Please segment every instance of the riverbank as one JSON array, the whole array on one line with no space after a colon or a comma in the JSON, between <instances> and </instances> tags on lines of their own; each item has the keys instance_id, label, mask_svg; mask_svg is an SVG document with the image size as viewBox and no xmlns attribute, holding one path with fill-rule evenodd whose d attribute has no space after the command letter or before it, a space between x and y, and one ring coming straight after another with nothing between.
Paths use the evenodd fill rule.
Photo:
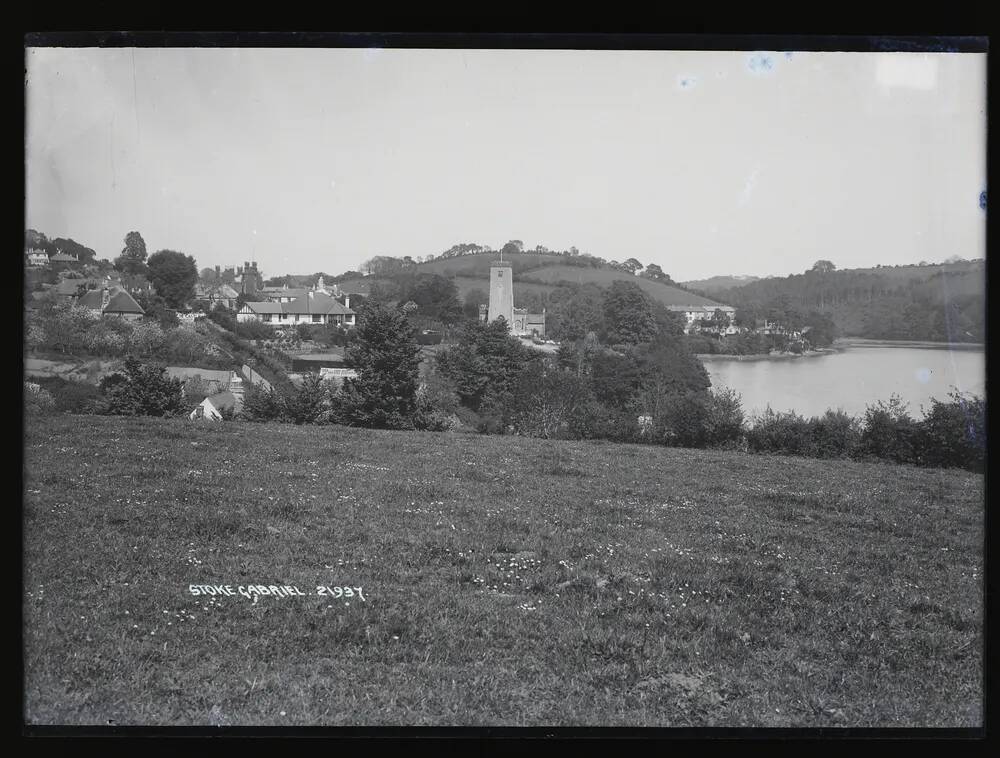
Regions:
<instances>
[{"instance_id":1,"label":"riverbank","mask_svg":"<svg viewBox=\"0 0 1000 758\"><path fill-rule=\"evenodd\" d=\"M696 354L696 357L706 362L717 361L738 361L743 362L789 360L810 357L814 357L833 354L842 351L837 348L825 348L814 350L809 350L801 353L781 352L773 352L766 354L735 355L731 354Z\"/></svg>"},{"instance_id":2,"label":"riverbank","mask_svg":"<svg viewBox=\"0 0 1000 758\"><path fill-rule=\"evenodd\" d=\"M838 349L845 349L853 347L892 347L959 350L968 351L985 351L985 343L964 343L897 340L881 340L861 338L839 338L834 341L834 347Z\"/></svg>"}]
</instances>

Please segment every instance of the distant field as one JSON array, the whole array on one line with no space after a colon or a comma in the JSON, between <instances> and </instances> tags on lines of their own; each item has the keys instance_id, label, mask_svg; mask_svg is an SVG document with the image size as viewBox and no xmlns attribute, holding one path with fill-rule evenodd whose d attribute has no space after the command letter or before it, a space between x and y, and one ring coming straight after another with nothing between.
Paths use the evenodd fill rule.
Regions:
<instances>
[{"instance_id":1,"label":"distant field","mask_svg":"<svg viewBox=\"0 0 1000 758\"><path fill-rule=\"evenodd\" d=\"M981 724L982 649L983 477L962 472L626 445L366 430L60 415L27 419L25 440L24 559L25 713L29 724L388 724L827 726L972 726ZM238 586L297 585L303 596L245 598ZM192 596L190 584L231 585L235 596ZM361 588L363 598L317 596L316 586Z\"/></svg>"},{"instance_id":2,"label":"distant field","mask_svg":"<svg viewBox=\"0 0 1000 758\"><path fill-rule=\"evenodd\" d=\"M563 281L583 284L592 283L602 287L610 286L614 281L626 281L636 283L652 297L666 305L718 305L718 302L683 290L623 272L606 269L587 268L565 265L554 265L526 272L520 281L557 284Z\"/></svg>"}]
</instances>

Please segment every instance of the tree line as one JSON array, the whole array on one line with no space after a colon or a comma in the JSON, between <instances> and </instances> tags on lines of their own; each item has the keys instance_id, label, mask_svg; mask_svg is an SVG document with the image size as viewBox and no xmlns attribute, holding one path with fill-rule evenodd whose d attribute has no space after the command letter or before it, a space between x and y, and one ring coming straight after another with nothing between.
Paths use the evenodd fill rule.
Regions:
<instances>
[{"instance_id":1,"label":"tree line","mask_svg":"<svg viewBox=\"0 0 1000 758\"><path fill-rule=\"evenodd\" d=\"M766 319L797 328L806 323L805 314L818 313L832 320L839 334L861 338L961 342L983 342L985 338L985 279L982 265L973 263L930 269L907 267L902 271L886 268L836 271L828 261L820 261L814 269L784 278L763 279L741 286L714 292L712 297L737 307L745 319Z\"/></svg>"}]
</instances>

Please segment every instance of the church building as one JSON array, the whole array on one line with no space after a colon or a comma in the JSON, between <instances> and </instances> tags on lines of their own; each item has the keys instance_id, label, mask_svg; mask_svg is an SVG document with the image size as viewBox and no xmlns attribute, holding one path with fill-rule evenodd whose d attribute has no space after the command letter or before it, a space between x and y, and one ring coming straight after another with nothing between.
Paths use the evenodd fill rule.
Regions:
<instances>
[{"instance_id":1,"label":"church building","mask_svg":"<svg viewBox=\"0 0 1000 758\"><path fill-rule=\"evenodd\" d=\"M545 312L538 314L530 314L526 309L514 307L513 288L513 273L510 263L501 261L492 263L490 275L489 305L480 305L480 320L491 322L501 316L505 319L513 336L545 338Z\"/></svg>"}]
</instances>

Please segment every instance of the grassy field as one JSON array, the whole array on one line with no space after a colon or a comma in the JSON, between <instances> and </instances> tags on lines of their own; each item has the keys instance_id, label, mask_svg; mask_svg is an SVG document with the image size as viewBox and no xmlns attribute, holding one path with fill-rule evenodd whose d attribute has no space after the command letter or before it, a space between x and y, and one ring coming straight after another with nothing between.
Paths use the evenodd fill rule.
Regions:
<instances>
[{"instance_id":1,"label":"grassy field","mask_svg":"<svg viewBox=\"0 0 1000 758\"><path fill-rule=\"evenodd\" d=\"M24 520L25 719L31 724L839 726L972 726L981 725L983 478L969 473L627 445L347 429L54 415L26 422ZM302 595L256 597L247 586L296 586ZM234 595L192 595L191 584L230 586Z\"/></svg>"}]
</instances>

